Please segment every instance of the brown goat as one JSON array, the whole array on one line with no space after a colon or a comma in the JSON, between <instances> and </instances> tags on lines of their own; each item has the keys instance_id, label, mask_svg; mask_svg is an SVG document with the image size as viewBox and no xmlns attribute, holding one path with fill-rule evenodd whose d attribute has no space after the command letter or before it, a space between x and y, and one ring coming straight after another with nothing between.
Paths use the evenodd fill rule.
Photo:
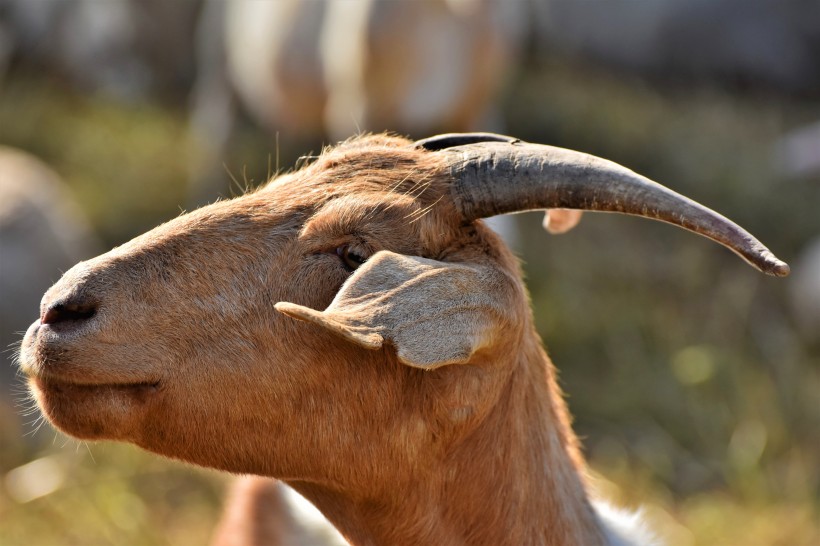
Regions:
<instances>
[{"instance_id":1,"label":"brown goat","mask_svg":"<svg viewBox=\"0 0 820 546\"><path fill-rule=\"evenodd\" d=\"M789 268L746 232L719 215L618 165L592 156L489 134L442 135L414 143L389 136L360 137L325 152L313 164L278 178L256 192L211 205L179 217L99 257L77 265L43 296L40 319L29 328L22 345L22 366L37 401L54 426L78 438L124 440L166 456L224 470L279 478L303 494L354 544L624 544L644 541L638 536L625 536L592 506L584 479L585 467L554 372L536 333L518 262L479 218L518 210L560 208L623 212L672 222L718 240L764 271L785 276Z\"/></svg>"}]
</instances>

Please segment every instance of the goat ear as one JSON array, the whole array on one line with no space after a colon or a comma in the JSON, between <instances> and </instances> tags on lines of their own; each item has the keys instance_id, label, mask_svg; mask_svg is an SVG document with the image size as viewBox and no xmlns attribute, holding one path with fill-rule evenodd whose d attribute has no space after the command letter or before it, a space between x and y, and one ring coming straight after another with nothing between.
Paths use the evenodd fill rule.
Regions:
<instances>
[{"instance_id":1,"label":"goat ear","mask_svg":"<svg viewBox=\"0 0 820 546\"><path fill-rule=\"evenodd\" d=\"M574 228L580 222L583 211L574 209L547 209L543 221L543 226L550 234L562 234Z\"/></svg>"},{"instance_id":2,"label":"goat ear","mask_svg":"<svg viewBox=\"0 0 820 546\"><path fill-rule=\"evenodd\" d=\"M476 351L493 343L504 322L508 324L512 299L512 284L505 275L489 267L449 263L383 251L375 254L348 279L327 309L319 311L287 302L276 303L277 310L292 317L322 326L350 341L368 349L380 349L385 342L394 345L400 362L417 368L433 369L444 365L468 362Z\"/></svg>"}]
</instances>

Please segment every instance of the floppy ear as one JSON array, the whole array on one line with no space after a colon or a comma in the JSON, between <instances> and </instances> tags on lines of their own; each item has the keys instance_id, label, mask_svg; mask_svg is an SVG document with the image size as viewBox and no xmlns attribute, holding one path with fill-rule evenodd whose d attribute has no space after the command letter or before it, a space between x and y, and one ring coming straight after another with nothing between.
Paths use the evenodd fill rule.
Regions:
<instances>
[{"instance_id":1,"label":"floppy ear","mask_svg":"<svg viewBox=\"0 0 820 546\"><path fill-rule=\"evenodd\" d=\"M386 341L393 345L401 362L418 368L432 369L448 364L467 363L476 351L493 343L508 320L512 303L511 281L504 275L491 267L448 263L385 251L377 253L351 275L327 309L320 311L281 301L275 305L277 310L292 317L322 326L350 341L368 349L380 349Z\"/></svg>"},{"instance_id":2,"label":"floppy ear","mask_svg":"<svg viewBox=\"0 0 820 546\"><path fill-rule=\"evenodd\" d=\"M557 209L549 209L545 211L545 215L543 221L543 226L550 234L563 234L575 227L580 222L583 211L574 209Z\"/></svg>"}]
</instances>

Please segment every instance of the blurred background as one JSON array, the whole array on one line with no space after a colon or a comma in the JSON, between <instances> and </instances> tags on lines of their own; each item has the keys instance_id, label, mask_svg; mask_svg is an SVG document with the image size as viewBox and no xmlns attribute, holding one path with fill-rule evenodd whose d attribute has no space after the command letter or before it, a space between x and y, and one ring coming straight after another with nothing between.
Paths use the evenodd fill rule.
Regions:
<instances>
[{"instance_id":1,"label":"blurred background","mask_svg":"<svg viewBox=\"0 0 820 546\"><path fill-rule=\"evenodd\" d=\"M0 344L11 349L0 354L0 544L204 544L217 520L228 476L164 460L127 445L78 443L53 431L31 407L14 366L15 346L38 313L39 298L64 270L189 209L258 185L310 152L359 132L388 130L419 139L439 132L485 130L589 152L622 163L735 219L793 266L788 279L766 278L715 244L672 227L622 216L590 214L566 236L547 236L537 214L515 216L504 228L524 263L539 330L556 363L598 484L603 493L628 507L642 505L655 528L672 545L820 545L820 4L813 0L492 1L488 0L247 1L159 0L0 0Z\"/></svg>"}]
</instances>

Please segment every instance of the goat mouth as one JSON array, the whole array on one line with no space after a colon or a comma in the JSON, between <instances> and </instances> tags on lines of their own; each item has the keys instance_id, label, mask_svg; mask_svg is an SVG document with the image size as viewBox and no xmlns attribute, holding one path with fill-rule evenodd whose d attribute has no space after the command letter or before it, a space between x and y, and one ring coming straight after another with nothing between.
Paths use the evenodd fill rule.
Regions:
<instances>
[{"instance_id":1,"label":"goat mouth","mask_svg":"<svg viewBox=\"0 0 820 546\"><path fill-rule=\"evenodd\" d=\"M60 379L49 376L30 377L30 382L39 390L51 393L58 394L67 395L106 391L117 392L129 392L149 394L160 390L161 384L159 380L153 381L146 381L115 383L82 383Z\"/></svg>"},{"instance_id":2,"label":"goat mouth","mask_svg":"<svg viewBox=\"0 0 820 546\"><path fill-rule=\"evenodd\" d=\"M133 440L140 427L146 410L154 405L159 399L161 384L157 381L146 381L83 383L53 377L52 373L28 377L29 387L32 396L49 422L60 431L76 438L88 440L119 439Z\"/></svg>"}]
</instances>

